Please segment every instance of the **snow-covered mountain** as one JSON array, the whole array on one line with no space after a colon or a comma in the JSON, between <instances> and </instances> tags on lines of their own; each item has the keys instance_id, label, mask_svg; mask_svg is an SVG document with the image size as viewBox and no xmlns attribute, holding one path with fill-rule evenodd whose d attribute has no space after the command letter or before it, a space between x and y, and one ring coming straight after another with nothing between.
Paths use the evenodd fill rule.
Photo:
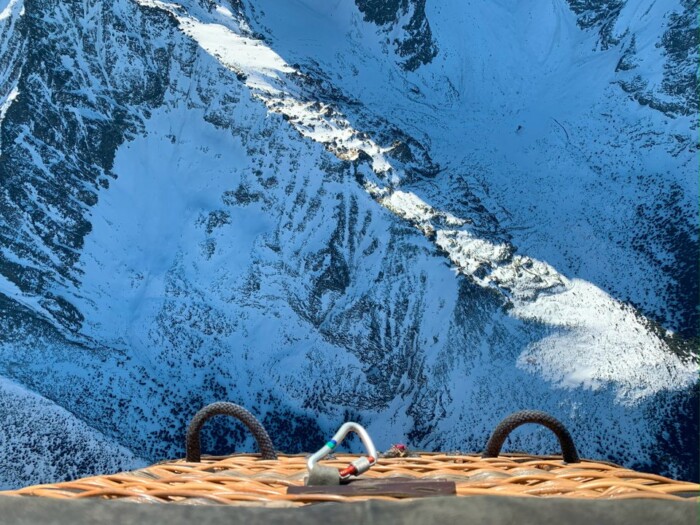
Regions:
<instances>
[{"instance_id":1,"label":"snow-covered mountain","mask_svg":"<svg viewBox=\"0 0 700 525\"><path fill-rule=\"evenodd\" d=\"M180 0L0 0L0 401L11 451L0 458L0 485L12 486L140 466L142 462L182 456L186 422L205 402L237 401L261 417L277 447L287 452L313 451L346 419L365 424L381 449L401 440L416 448L481 450L491 429L505 415L522 407L547 410L568 424L583 455L685 478L698 478L698 343L697 120L698 1L637 0L495 0L489 3L460 0ZM252 440L230 422L214 421L205 438L204 451L253 450ZM510 447L535 453L553 450L555 441L543 430L525 428L512 437ZM34 430L64 417L47 457L44 441ZM21 457L27 470L12 468ZM84 442L86 454L71 452Z\"/></svg>"}]
</instances>

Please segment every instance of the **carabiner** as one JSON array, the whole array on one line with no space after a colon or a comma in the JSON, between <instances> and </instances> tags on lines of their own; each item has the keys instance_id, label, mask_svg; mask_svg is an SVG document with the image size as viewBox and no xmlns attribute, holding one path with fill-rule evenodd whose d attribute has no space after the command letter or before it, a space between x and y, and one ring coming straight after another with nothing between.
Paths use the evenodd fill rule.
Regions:
<instances>
[{"instance_id":1,"label":"carabiner","mask_svg":"<svg viewBox=\"0 0 700 525\"><path fill-rule=\"evenodd\" d=\"M313 469L326 468L317 466L318 461L319 461L335 450L338 445L343 441L349 432L355 432L360 438L366 449L368 455L359 458L351 463L346 467L342 469L338 469L338 483L346 480L351 476L358 476L367 471L376 464L377 458L377 451L368 433L359 423L347 422L341 426L332 438L318 451L309 457L307 461L307 467L309 471L309 484L313 484Z\"/></svg>"}]
</instances>

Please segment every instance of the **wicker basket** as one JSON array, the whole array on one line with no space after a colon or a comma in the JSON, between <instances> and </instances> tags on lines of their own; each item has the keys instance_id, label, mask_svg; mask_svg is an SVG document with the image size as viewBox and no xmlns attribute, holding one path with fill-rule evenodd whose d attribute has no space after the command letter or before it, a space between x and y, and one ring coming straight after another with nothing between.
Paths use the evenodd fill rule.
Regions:
<instances>
[{"instance_id":1,"label":"wicker basket","mask_svg":"<svg viewBox=\"0 0 700 525\"><path fill-rule=\"evenodd\" d=\"M196 415L188 431L187 450L188 459L161 463L136 471L81 479L76 481L36 486L0 493L9 496L34 496L64 499L102 498L146 502L195 504L208 503L285 507L321 502L344 502L373 499L391 501L415 497L452 494L459 496L485 495L601 499L651 498L673 500L700 500L700 485L633 471L611 463L580 460L570 435L559 421L541 412L523 411L506 418L495 430L482 455L432 453L410 454L404 447L392 449L390 456L378 458L370 439L358 424L347 424L311 459L303 455L277 455L265 430L249 412L231 403L219 403L205 408ZM199 433L206 419L219 414L232 415L242 420L255 435L263 454L200 458ZM340 432L349 425L357 426L370 453L371 469L367 464L367 458L347 454L327 457L323 467L336 472L348 471L347 463L366 464L361 476L336 486L305 486L309 463L328 455L347 433ZM500 448L510 431L524 423L541 423L556 433L562 447L563 456L500 455Z\"/></svg>"},{"instance_id":2,"label":"wicker basket","mask_svg":"<svg viewBox=\"0 0 700 525\"><path fill-rule=\"evenodd\" d=\"M302 487L307 473L305 456L295 455L279 456L277 460L263 460L257 455L236 455L227 457L207 457L197 463L178 461L162 463L140 470L112 475L87 478L70 482L29 487L20 490L1 493L7 495L74 499L89 498L123 499L140 502L213 503L236 505L298 506L320 501L353 501L371 499L394 500L401 499L402 495L343 495L328 493L288 494L288 487ZM483 458L473 455L452 455L433 453L413 457L382 459L361 478L390 480L395 479L445 480L455 482L457 496L486 495L533 497L560 497L593 499L656 498L683 500L690 498L700 499L700 485L672 480L658 475L641 473L610 464L584 460L574 465L565 465L559 456L540 457L507 455L496 458ZM341 468L358 456L339 455L325 464Z\"/></svg>"}]
</instances>

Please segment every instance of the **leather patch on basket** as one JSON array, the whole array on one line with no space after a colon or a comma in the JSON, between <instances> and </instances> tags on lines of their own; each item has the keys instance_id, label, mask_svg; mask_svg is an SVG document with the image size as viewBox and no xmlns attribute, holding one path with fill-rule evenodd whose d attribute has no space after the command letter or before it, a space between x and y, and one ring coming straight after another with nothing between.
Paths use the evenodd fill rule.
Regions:
<instances>
[{"instance_id":1,"label":"leather patch on basket","mask_svg":"<svg viewBox=\"0 0 700 525\"><path fill-rule=\"evenodd\" d=\"M456 486L454 482L443 480L418 480L411 478L372 478L352 480L346 484L331 486L289 486L286 494L330 494L346 496L385 496L397 498L409 498L452 495L456 495Z\"/></svg>"}]
</instances>

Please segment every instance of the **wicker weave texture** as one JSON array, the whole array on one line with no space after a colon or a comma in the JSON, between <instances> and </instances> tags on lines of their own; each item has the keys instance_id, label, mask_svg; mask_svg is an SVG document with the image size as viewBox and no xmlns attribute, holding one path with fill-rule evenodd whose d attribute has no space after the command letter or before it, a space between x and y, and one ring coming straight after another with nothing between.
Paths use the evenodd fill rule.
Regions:
<instances>
[{"instance_id":1,"label":"wicker weave texture","mask_svg":"<svg viewBox=\"0 0 700 525\"><path fill-rule=\"evenodd\" d=\"M228 457L205 457L201 463L178 461L162 463L137 471L89 478L64 483L35 486L0 494L15 496L33 496L70 499L91 498L122 499L141 502L172 502L190 504L213 503L233 505L298 506L321 501L354 501L370 499L395 500L384 496L341 496L330 494L287 494L287 486L303 485L306 472L305 456L281 456L276 460L263 460L255 455L236 455ZM442 479L456 482L458 496L491 495L530 497L557 497L597 499L650 498L685 500L691 498L700 499L700 484L675 481L658 475L641 473L609 464L584 460L580 463L568 465L554 457L505 456L486 458L470 455L422 454L414 457L383 459L362 477L369 478L391 478ZM343 467L358 456L340 455L323 463L329 466Z\"/></svg>"}]
</instances>

